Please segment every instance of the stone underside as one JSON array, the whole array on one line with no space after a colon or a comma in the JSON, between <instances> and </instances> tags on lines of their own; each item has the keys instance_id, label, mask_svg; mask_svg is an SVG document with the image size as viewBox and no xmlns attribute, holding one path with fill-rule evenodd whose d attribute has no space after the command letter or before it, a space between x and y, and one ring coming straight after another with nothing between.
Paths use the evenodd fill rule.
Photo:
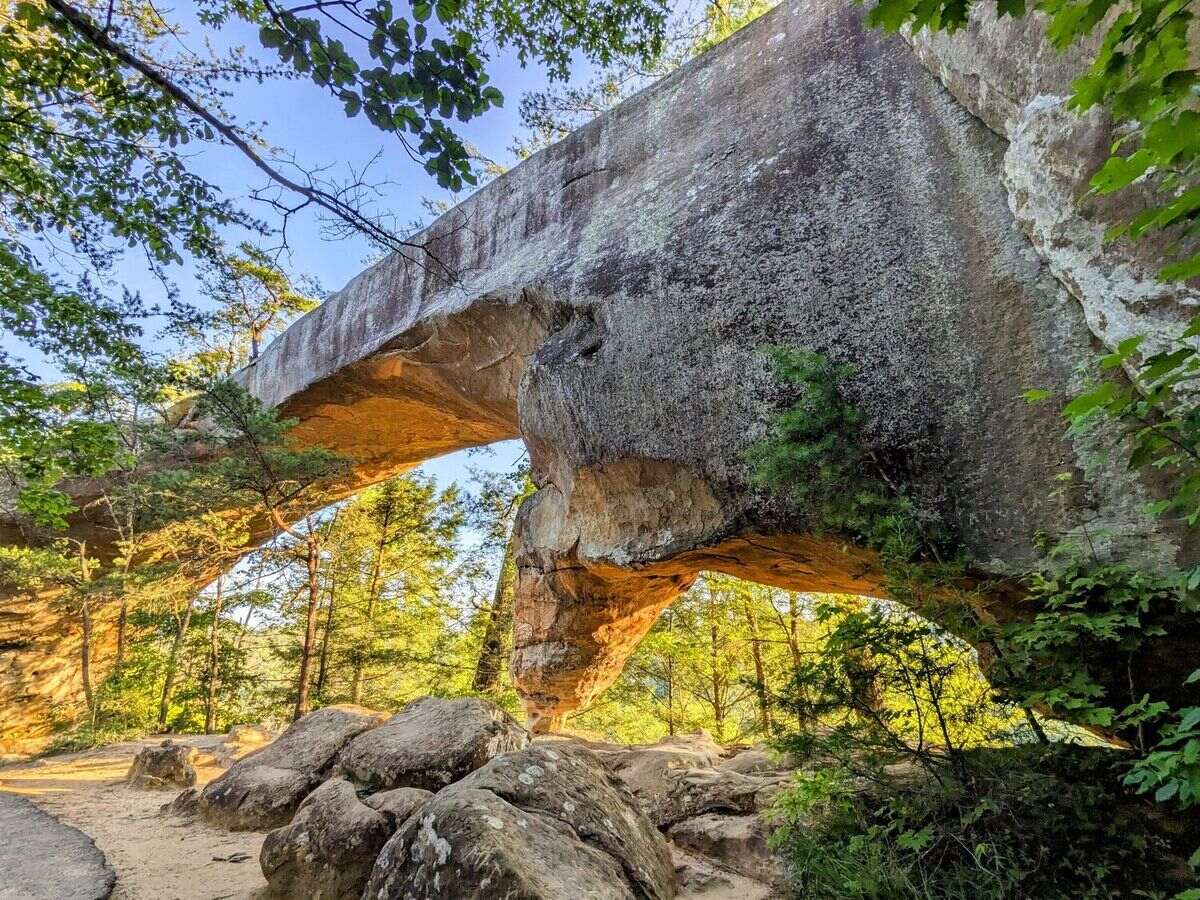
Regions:
<instances>
[{"instance_id":1,"label":"stone underside","mask_svg":"<svg viewBox=\"0 0 1200 900\"><path fill-rule=\"evenodd\" d=\"M878 593L879 571L872 555L813 533L811 517L749 487L743 454L789 394L773 381L759 348L766 343L807 347L856 366L846 394L866 414L869 449L903 471L921 503L947 521L988 574L1018 574L1034 564L1034 534L1107 533L1105 552L1149 566L1172 564L1190 552L1179 534L1140 515L1156 490L1098 452L1106 437L1068 441L1052 404L1028 405L1019 394L1035 386L1061 397L1079 386L1076 370L1098 350L1140 330L1160 337L1191 314L1195 291L1155 284L1144 251L1100 242L1105 227L1130 212L1117 204L1079 207L1087 176L1110 139L1105 121L1068 117L1061 105L1079 58L1052 55L1035 20L997 23L983 8L959 35L905 40L864 29L861 9L832 0L786 3L705 55L481 189L421 235L429 255L386 258L290 328L241 376L252 391L298 421L296 436L357 458L347 493L450 450L521 436L529 448L538 490L520 513L514 677L534 724L547 728L607 687L660 611L705 569L799 590ZM1068 496L1050 494L1064 470L1081 486Z\"/></svg>"}]
</instances>

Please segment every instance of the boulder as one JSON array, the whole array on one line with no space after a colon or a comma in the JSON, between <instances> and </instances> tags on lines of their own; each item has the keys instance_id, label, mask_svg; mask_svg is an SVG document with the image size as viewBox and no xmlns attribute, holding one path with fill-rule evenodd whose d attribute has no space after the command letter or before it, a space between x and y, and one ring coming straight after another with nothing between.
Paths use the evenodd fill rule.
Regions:
<instances>
[{"instance_id":1,"label":"boulder","mask_svg":"<svg viewBox=\"0 0 1200 900\"><path fill-rule=\"evenodd\" d=\"M789 780L789 776L785 774L759 776L742 774L718 768L672 770L666 774L671 788L661 802L646 809L647 814L659 828L666 828L680 821L709 813L717 813L739 815L753 814L768 808Z\"/></svg>"},{"instance_id":2,"label":"boulder","mask_svg":"<svg viewBox=\"0 0 1200 900\"><path fill-rule=\"evenodd\" d=\"M130 786L141 789L165 789L194 786L197 776L195 765L198 754L196 748L175 743L169 739L156 746L143 748L136 755L126 777L126 781Z\"/></svg>"},{"instance_id":3,"label":"boulder","mask_svg":"<svg viewBox=\"0 0 1200 900\"><path fill-rule=\"evenodd\" d=\"M240 724L230 727L224 742L231 745L252 746L261 746L274 739L274 733L265 726L250 724Z\"/></svg>"},{"instance_id":4,"label":"boulder","mask_svg":"<svg viewBox=\"0 0 1200 900\"><path fill-rule=\"evenodd\" d=\"M381 726L357 737L342 750L337 765L339 772L360 785L377 791L406 786L438 790L462 778L499 754L524 748L530 739L528 733L498 706L477 698L449 699L426 697L415 700Z\"/></svg>"},{"instance_id":5,"label":"boulder","mask_svg":"<svg viewBox=\"0 0 1200 900\"><path fill-rule=\"evenodd\" d=\"M272 831L265 839L260 854L260 866L274 896L318 900L359 900L379 852L401 822L426 803L433 794L418 789L404 788L360 800L352 783L335 777L324 783L303 800L289 825Z\"/></svg>"},{"instance_id":6,"label":"boulder","mask_svg":"<svg viewBox=\"0 0 1200 900\"><path fill-rule=\"evenodd\" d=\"M671 849L675 868L675 876L678 893L677 900L770 900L779 896L770 885L724 870L705 858L693 855L673 845Z\"/></svg>"},{"instance_id":7,"label":"boulder","mask_svg":"<svg viewBox=\"0 0 1200 900\"><path fill-rule=\"evenodd\" d=\"M590 750L572 745L536 746L494 759L478 771L442 791L398 830L379 855L363 900L490 900L501 897L523 900L560 900L577 897L592 900L670 900L674 895L673 870L666 842L636 805L631 795Z\"/></svg>"},{"instance_id":8,"label":"boulder","mask_svg":"<svg viewBox=\"0 0 1200 900\"><path fill-rule=\"evenodd\" d=\"M217 743L206 748L206 753L200 763L204 765L211 765L222 768L229 768L233 763L268 744L274 739L275 733L262 726L254 725L236 725Z\"/></svg>"},{"instance_id":9,"label":"boulder","mask_svg":"<svg viewBox=\"0 0 1200 900\"><path fill-rule=\"evenodd\" d=\"M655 744L629 748L605 756L610 768L630 790L646 812L663 809L674 787L673 773L678 770L712 767L720 762L724 751L707 732L702 730L691 734L670 736Z\"/></svg>"},{"instance_id":10,"label":"boulder","mask_svg":"<svg viewBox=\"0 0 1200 900\"><path fill-rule=\"evenodd\" d=\"M767 884L778 883L782 876L782 865L768 847L768 828L757 815L729 816L717 814L706 814L676 824L668 832L671 841L686 852L706 858L722 869Z\"/></svg>"},{"instance_id":11,"label":"boulder","mask_svg":"<svg viewBox=\"0 0 1200 900\"><path fill-rule=\"evenodd\" d=\"M754 747L735 754L719 763L718 768L744 775L776 775L794 771L797 767L795 761L786 755L761 747Z\"/></svg>"},{"instance_id":12,"label":"boulder","mask_svg":"<svg viewBox=\"0 0 1200 900\"><path fill-rule=\"evenodd\" d=\"M384 715L353 705L326 707L311 713L294 723L274 742L234 763L228 771L204 787L198 799L198 811L208 822L234 830L270 830L288 823L302 800L329 776L338 753L354 738L380 725Z\"/></svg>"},{"instance_id":13,"label":"boulder","mask_svg":"<svg viewBox=\"0 0 1200 900\"><path fill-rule=\"evenodd\" d=\"M195 786L182 791L168 803L162 805L159 809L159 815L192 818L198 815L200 811L199 799L201 791Z\"/></svg>"}]
</instances>

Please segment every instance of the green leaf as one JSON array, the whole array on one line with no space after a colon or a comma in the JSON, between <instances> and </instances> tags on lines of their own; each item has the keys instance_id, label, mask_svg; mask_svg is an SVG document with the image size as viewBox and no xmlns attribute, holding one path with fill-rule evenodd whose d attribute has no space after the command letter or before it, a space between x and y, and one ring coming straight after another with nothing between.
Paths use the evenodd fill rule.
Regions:
<instances>
[{"instance_id":1,"label":"green leaf","mask_svg":"<svg viewBox=\"0 0 1200 900\"><path fill-rule=\"evenodd\" d=\"M1116 388L1113 382L1105 382L1098 387L1079 396L1066 405L1062 411L1063 416L1071 420L1077 420L1087 415L1112 399L1116 392Z\"/></svg>"},{"instance_id":2,"label":"green leaf","mask_svg":"<svg viewBox=\"0 0 1200 900\"><path fill-rule=\"evenodd\" d=\"M1159 273L1160 280L1167 281L1183 281L1200 277L1200 252L1188 259L1180 262L1164 266Z\"/></svg>"},{"instance_id":3,"label":"green leaf","mask_svg":"<svg viewBox=\"0 0 1200 900\"><path fill-rule=\"evenodd\" d=\"M1127 186L1146 173L1156 160L1154 154L1143 149L1126 158L1115 156L1109 158L1105 164L1090 180L1091 189L1100 194L1108 194Z\"/></svg>"},{"instance_id":4,"label":"green leaf","mask_svg":"<svg viewBox=\"0 0 1200 900\"><path fill-rule=\"evenodd\" d=\"M1163 803L1175 796L1179 789L1179 783L1176 781L1170 781L1158 788L1154 795L1156 802Z\"/></svg>"}]
</instances>

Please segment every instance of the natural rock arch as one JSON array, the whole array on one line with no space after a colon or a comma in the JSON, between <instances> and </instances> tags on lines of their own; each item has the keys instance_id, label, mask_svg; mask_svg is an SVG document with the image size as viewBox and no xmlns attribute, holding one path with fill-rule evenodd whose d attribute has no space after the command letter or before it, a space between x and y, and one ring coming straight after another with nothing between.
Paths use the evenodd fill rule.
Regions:
<instances>
[{"instance_id":1,"label":"natural rock arch","mask_svg":"<svg viewBox=\"0 0 1200 900\"><path fill-rule=\"evenodd\" d=\"M997 24L981 6L963 34L906 42L864 28L860 9L838 1L788 2L702 57L489 184L418 237L429 253L389 256L287 330L239 377L254 394L297 420L296 437L355 457L347 493L450 450L521 436L530 449L538 490L522 510L513 675L536 725L545 729L607 687L656 615L705 568L793 589L876 594L880 573L870 553L813 534L812 520L748 486L742 454L786 397L757 349L766 342L810 347L859 367L845 389L866 414L868 447L903 465L913 489L951 525L983 570L1014 575L1032 567L1035 532L1068 533L1085 521L1112 534L1105 551L1152 566L1177 562L1183 538L1140 514L1155 488L1099 456L1084 438L1067 440L1052 405L1029 406L1018 395L1032 386L1063 396L1076 387L1076 365L1135 330L1161 336L1197 296L1177 286L1149 317L1146 304L1165 291L1135 255L1100 242L1105 227L1122 209L1078 210L1086 165L1109 145L1103 121L1071 118L1060 102L1079 59L1051 55L1036 21ZM1071 470L1084 489L1052 498L1054 477Z\"/></svg>"},{"instance_id":2,"label":"natural rock arch","mask_svg":"<svg viewBox=\"0 0 1200 900\"><path fill-rule=\"evenodd\" d=\"M252 391L300 421L296 434L357 457L356 481L362 484L443 451L520 434L529 446L539 489L521 513L514 677L534 721L546 728L605 688L658 613L706 567L793 589L877 593L879 572L869 553L810 535L812 522L749 488L741 455L783 398L756 349L765 342L808 346L859 366L847 389L867 414L870 449L901 461L919 495L934 505L991 573L1020 573L1033 565L1032 536L1102 525L1114 534L1112 551L1152 565L1174 562L1180 541L1139 514L1153 489L1064 435L1054 409L1024 404L1019 393L1034 385L1064 395L1098 344L1087 320L1109 341L1145 324L1113 298L1113 278L1154 285L1136 260L1081 252L1064 262L1030 205L1064 189L1065 173L1047 156L1041 178L1020 164L1035 151L1003 140L956 101L902 41L864 29L859 10L819 0L786 4L705 56L498 179L437 222L424 236L431 258L387 258L288 331L244 376ZM967 35L921 41L918 55L994 129L1031 131L1024 104L1045 89L1065 91L1075 59L1051 56L1036 27L989 22L981 11ZM1088 487L1067 500L1050 498L1054 476L1068 469ZM1066 206L1076 242L1103 225ZM1086 149L1100 146L1096 122L1074 123Z\"/></svg>"}]
</instances>

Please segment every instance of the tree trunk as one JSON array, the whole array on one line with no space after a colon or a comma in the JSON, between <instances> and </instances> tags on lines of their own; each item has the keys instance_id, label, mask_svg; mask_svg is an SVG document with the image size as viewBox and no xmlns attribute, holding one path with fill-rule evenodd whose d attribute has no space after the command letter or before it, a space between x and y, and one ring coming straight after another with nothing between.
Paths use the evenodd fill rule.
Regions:
<instances>
[{"instance_id":1,"label":"tree trunk","mask_svg":"<svg viewBox=\"0 0 1200 900\"><path fill-rule=\"evenodd\" d=\"M380 537L373 562L368 588L367 605L365 615L365 621L369 642L373 644L374 638L372 632L373 617L378 598L383 556L387 543L390 518L385 518L380 527ZM354 704L361 704L365 665L361 656L355 659L352 672L351 699Z\"/></svg>"},{"instance_id":2,"label":"tree trunk","mask_svg":"<svg viewBox=\"0 0 1200 900\"><path fill-rule=\"evenodd\" d=\"M93 627L89 602L85 599L81 602L80 613L82 638L80 652L80 670L84 693L90 719L95 724L97 713L96 700L93 689L91 677L91 648Z\"/></svg>"},{"instance_id":3,"label":"tree trunk","mask_svg":"<svg viewBox=\"0 0 1200 900\"><path fill-rule=\"evenodd\" d=\"M205 733L215 733L217 712L218 694L220 679L219 667L220 659L220 635L219 630L223 599L223 590L224 574L218 574L212 610L213 616L210 632L209 668L205 712Z\"/></svg>"},{"instance_id":4,"label":"tree trunk","mask_svg":"<svg viewBox=\"0 0 1200 900\"><path fill-rule=\"evenodd\" d=\"M317 621L320 598L319 571L319 544L310 524L307 540L307 559L309 600L307 609L306 626L298 677L297 698L292 721L297 720L309 712L309 686L314 648L316 640Z\"/></svg>"},{"instance_id":5,"label":"tree trunk","mask_svg":"<svg viewBox=\"0 0 1200 900\"><path fill-rule=\"evenodd\" d=\"M725 714L722 678L720 672L719 648L720 644L720 634L716 625L710 625L710 653L712 696L711 701L714 717L714 725L717 740L721 742L724 738L724 722Z\"/></svg>"},{"instance_id":6,"label":"tree trunk","mask_svg":"<svg viewBox=\"0 0 1200 900\"><path fill-rule=\"evenodd\" d=\"M323 703L325 699L325 688L328 670L330 640L334 625L334 618L336 594L336 576L331 573L325 625L323 630L316 687L316 695Z\"/></svg>"},{"instance_id":7,"label":"tree trunk","mask_svg":"<svg viewBox=\"0 0 1200 900\"><path fill-rule=\"evenodd\" d=\"M667 657L667 688L668 732L670 736L675 736L674 707L674 657L671 655Z\"/></svg>"},{"instance_id":8,"label":"tree trunk","mask_svg":"<svg viewBox=\"0 0 1200 900\"><path fill-rule=\"evenodd\" d=\"M744 606L744 611L751 640L751 650L755 673L755 690L759 708L760 727L768 735L771 729L771 722L769 701L766 684L766 677L757 614L747 600Z\"/></svg>"},{"instance_id":9,"label":"tree trunk","mask_svg":"<svg viewBox=\"0 0 1200 900\"><path fill-rule=\"evenodd\" d=\"M116 653L114 665L114 674L119 677L123 667L126 649L126 636L128 612L128 599L123 597L119 610L117 623L116 648Z\"/></svg>"},{"instance_id":10,"label":"tree trunk","mask_svg":"<svg viewBox=\"0 0 1200 900\"><path fill-rule=\"evenodd\" d=\"M189 600L168 657L167 669L161 694L157 728L159 732L165 731L169 712L169 707L176 681L178 665L178 658L188 631L196 598L192 596Z\"/></svg>"},{"instance_id":11,"label":"tree trunk","mask_svg":"<svg viewBox=\"0 0 1200 900\"><path fill-rule=\"evenodd\" d=\"M513 549L514 537L512 532L506 544L495 587L493 601L489 614L484 639L477 662L472 684L472 690L481 694L489 695L498 693L503 672L507 667L511 649L511 633L513 628L515 565Z\"/></svg>"}]
</instances>

